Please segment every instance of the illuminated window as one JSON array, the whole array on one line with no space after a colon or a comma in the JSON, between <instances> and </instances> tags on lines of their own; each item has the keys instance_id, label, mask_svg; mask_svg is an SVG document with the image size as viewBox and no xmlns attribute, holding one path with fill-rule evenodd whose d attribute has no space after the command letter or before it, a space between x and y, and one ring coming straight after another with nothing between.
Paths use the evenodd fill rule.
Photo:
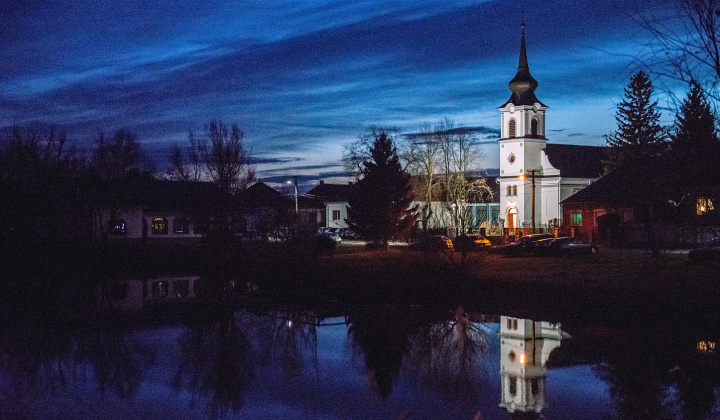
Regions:
<instances>
[{"instance_id":1,"label":"illuminated window","mask_svg":"<svg viewBox=\"0 0 720 420\"><path fill-rule=\"evenodd\" d=\"M340 210L333 210L332 213L332 219L333 221L337 221L340 220Z\"/></svg>"},{"instance_id":2,"label":"illuminated window","mask_svg":"<svg viewBox=\"0 0 720 420\"><path fill-rule=\"evenodd\" d=\"M108 222L107 234L112 235L127 235L127 228L126 223L124 219L113 219Z\"/></svg>"},{"instance_id":3,"label":"illuminated window","mask_svg":"<svg viewBox=\"0 0 720 420\"><path fill-rule=\"evenodd\" d=\"M533 118L531 121L531 133L533 136L537 136L538 134L538 120L537 118Z\"/></svg>"},{"instance_id":4,"label":"illuminated window","mask_svg":"<svg viewBox=\"0 0 720 420\"><path fill-rule=\"evenodd\" d=\"M518 329L518 321L517 319L513 319L513 329L516 330Z\"/></svg>"},{"instance_id":5,"label":"illuminated window","mask_svg":"<svg viewBox=\"0 0 720 420\"><path fill-rule=\"evenodd\" d=\"M168 294L168 283L165 281L157 281L152 283L151 294L152 292L152 297L156 298L159 297L166 297Z\"/></svg>"},{"instance_id":6,"label":"illuminated window","mask_svg":"<svg viewBox=\"0 0 720 420\"><path fill-rule=\"evenodd\" d=\"M513 186L513 193L512 195L516 196L517 194L517 186Z\"/></svg>"},{"instance_id":7,"label":"illuminated window","mask_svg":"<svg viewBox=\"0 0 720 420\"><path fill-rule=\"evenodd\" d=\"M516 123L515 119L510 119L509 124L509 138L515 138L516 136Z\"/></svg>"},{"instance_id":8,"label":"illuminated window","mask_svg":"<svg viewBox=\"0 0 720 420\"><path fill-rule=\"evenodd\" d=\"M706 215L710 213L708 212L714 211L714 207L712 201L708 198L702 197L698 197L697 200L697 215Z\"/></svg>"},{"instance_id":9,"label":"illuminated window","mask_svg":"<svg viewBox=\"0 0 720 420\"><path fill-rule=\"evenodd\" d=\"M512 320L511 318L507 318L507 327L508 329L512 329Z\"/></svg>"},{"instance_id":10,"label":"illuminated window","mask_svg":"<svg viewBox=\"0 0 720 420\"><path fill-rule=\"evenodd\" d=\"M166 218L162 217L155 217L152 222L152 235L168 235L168 223Z\"/></svg>"},{"instance_id":11,"label":"illuminated window","mask_svg":"<svg viewBox=\"0 0 720 420\"><path fill-rule=\"evenodd\" d=\"M507 196L511 196L512 194L512 186L508 186L507 189Z\"/></svg>"},{"instance_id":12,"label":"illuminated window","mask_svg":"<svg viewBox=\"0 0 720 420\"><path fill-rule=\"evenodd\" d=\"M180 234L189 234L190 232L189 226L189 222L187 219L183 218L178 218L180 219L175 219L173 223L173 233Z\"/></svg>"},{"instance_id":13,"label":"illuminated window","mask_svg":"<svg viewBox=\"0 0 720 420\"><path fill-rule=\"evenodd\" d=\"M572 212L571 215L571 222L572 226L582 226L582 213L578 211L579 212Z\"/></svg>"}]
</instances>

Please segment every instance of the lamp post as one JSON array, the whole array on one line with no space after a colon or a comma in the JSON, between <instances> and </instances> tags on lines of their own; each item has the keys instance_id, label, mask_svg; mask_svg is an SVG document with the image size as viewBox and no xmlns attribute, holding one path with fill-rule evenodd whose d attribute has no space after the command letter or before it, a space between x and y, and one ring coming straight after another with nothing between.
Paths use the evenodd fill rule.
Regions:
<instances>
[{"instance_id":1,"label":"lamp post","mask_svg":"<svg viewBox=\"0 0 720 420\"><path fill-rule=\"evenodd\" d=\"M531 233L535 234L535 174L540 171L536 169L532 170L528 170L525 172L530 173L531 177L531 229Z\"/></svg>"},{"instance_id":2,"label":"lamp post","mask_svg":"<svg viewBox=\"0 0 720 420\"><path fill-rule=\"evenodd\" d=\"M295 211L295 215L298 215L299 211L298 204L298 176L294 176L294 195ZM288 180L286 184L292 184L293 182Z\"/></svg>"}]
</instances>

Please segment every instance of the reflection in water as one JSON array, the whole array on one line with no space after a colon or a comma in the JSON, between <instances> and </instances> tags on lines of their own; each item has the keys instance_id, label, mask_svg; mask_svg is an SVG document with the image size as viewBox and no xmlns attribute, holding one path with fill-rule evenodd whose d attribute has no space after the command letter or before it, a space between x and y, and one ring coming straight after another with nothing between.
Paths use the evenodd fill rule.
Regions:
<instances>
[{"instance_id":1,"label":"reflection in water","mask_svg":"<svg viewBox=\"0 0 720 420\"><path fill-rule=\"evenodd\" d=\"M506 409L511 413L541 413L546 406L546 383L547 369L546 364L551 352L559 346L563 335L558 325L546 322L502 316L500 320L500 374L502 385L500 406Z\"/></svg>"},{"instance_id":2,"label":"reflection in water","mask_svg":"<svg viewBox=\"0 0 720 420\"><path fill-rule=\"evenodd\" d=\"M488 330L482 328L480 323L473 323L463 307L459 306L455 310L451 319L422 326L418 334L414 337L411 355L410 368L416 370L416 374L424 385L453 400L467 400L475 397L479 394L480 388L479 384L482 376L482 354L488 347Z\"/></svg>"},{"instance_id":3,"label":"reflection in water","mask_svg":"<svg viewBox=\"0 0 720 420\"><path fill-rule=\"evenodd\" d=\"M254 377L252 345L245 329L234 314L222 314L215 322L200 323L187 329L179 343L181 358L179 366L174 378L174 385L177 391L188 389L196 399L201 396L211 397L211 409L217 413L229 410L236 410L243 406L247 391Z\"/></svg>"},{"instance_id":4,"label":"reflection in water","mask_svg":"<svg viewBox=\"0 0 720 420\"><path fill-rule=\"evenodd\" d=\"M357 312L349 317L349 332L352 337L356 350L364 354L366 370L373 388L384 400L390 396L395 382L404 369L424 386L452 400L467 400L477 395L480 388L479 383L482 376L482 354L487 348L487 332L479 324L472 322L462 306L456 308L450 319L438 320L404 306L385 306L371 311Z\"/></svg>"}]
</instances>

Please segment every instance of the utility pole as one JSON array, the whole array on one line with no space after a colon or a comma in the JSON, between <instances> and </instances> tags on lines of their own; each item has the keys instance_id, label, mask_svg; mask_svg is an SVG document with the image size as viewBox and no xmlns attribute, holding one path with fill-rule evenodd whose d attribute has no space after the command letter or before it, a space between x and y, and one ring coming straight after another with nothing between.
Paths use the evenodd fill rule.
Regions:
<instances>
[{"instance_id":1,"label":"utility pole","mask_svg":"<svg viewBox=\"0 0 720 420\"><path fill-rule=\"evenodd\" d=\"M295 209L295 213L296 217L299 213L298 200L298 176L294 176L294 193Z\"/></svg>"},{"instance_id":2,"label":"utility pole","mask_svg":"<svg viewBox=\"0 0 720 420\"><path fill-rule=\"evenodd\" d=\"M527 170L531 175L531 217L532 233L535 234L535 175L539 170L536 169L532 170Z\"/></svg>"}]
</instances>

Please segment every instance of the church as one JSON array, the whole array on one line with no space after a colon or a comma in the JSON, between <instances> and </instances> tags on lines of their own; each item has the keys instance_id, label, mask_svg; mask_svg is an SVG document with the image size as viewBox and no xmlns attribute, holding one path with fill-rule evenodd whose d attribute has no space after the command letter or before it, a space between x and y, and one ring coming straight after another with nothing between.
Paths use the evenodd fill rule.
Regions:
<instances>
[{"instance_id":1,"label":"church","mask_svg":"<svg viewBox=\"0 0 720 420\"><path fill-rule=\"evenodd\" d=\"M525 38L525 23L521 27L519 62L516 75L509 83L511 97L499 107L501 124L499 176L497 181L500 185L500 216L504 221L504 227L513 232L522 228L525 232L552 229L556 227L568 227L581 221L563 221L560 203L587 186L602 175L602 168L603 147L555 144L550 143L546 137L546 113L549 107L540 101L534 93L539 83L531 76L528 63Z\"/></svg>"}]
</instances>

